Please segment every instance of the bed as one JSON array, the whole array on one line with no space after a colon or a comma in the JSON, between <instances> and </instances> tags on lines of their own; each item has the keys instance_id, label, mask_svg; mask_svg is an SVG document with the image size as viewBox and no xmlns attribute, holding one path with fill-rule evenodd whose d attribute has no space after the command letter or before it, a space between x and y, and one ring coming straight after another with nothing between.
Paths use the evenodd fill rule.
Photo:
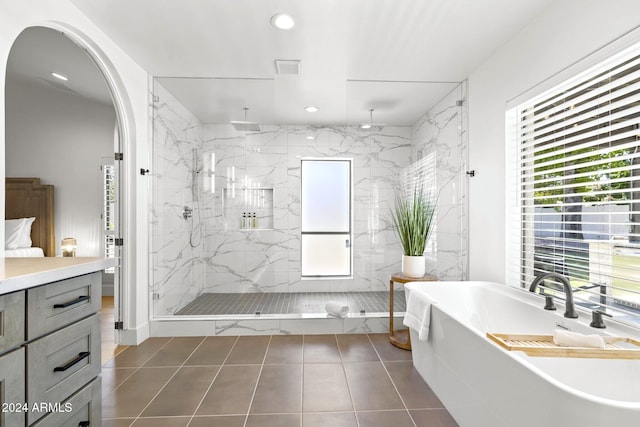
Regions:
<instances>
[{"instance_id":1,"label":"bed","mask_svg":"<svg viewBox=\"0 0 640 427\"><path fill-rule=\"evenodd\" d=\"M5 257L25 257L44 256L51 257L55 256L54 209L54 185L42 185L39 178L6 178L5 220L5 229L10 231L19 229L22 223L22 233L29 233L30 241L18 238L13 240L14 234L5 232ZM27 231L30 224L30 233Z\"/></svg>"}]
</instances>

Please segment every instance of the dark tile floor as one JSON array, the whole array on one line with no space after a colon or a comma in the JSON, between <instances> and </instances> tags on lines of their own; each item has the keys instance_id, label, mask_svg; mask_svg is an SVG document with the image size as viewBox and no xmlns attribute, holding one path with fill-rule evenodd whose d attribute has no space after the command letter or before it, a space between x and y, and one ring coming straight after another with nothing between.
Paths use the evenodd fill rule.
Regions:
<instances>
[{"instance_id":1,"label":"dark tile floor","mask_svg":"<svg viewBox=\"0 0 640 427\"><path fill-rule=\"evenodd\" d=\"M412 366L411 353L390 346L387 334L325 335L149 338L139 346L130 346L103 366L103 426L163 427L246 426L285 427L292 426L379 427L445 427L457 425L438 399Z\"/></svg>"}]
</instances>

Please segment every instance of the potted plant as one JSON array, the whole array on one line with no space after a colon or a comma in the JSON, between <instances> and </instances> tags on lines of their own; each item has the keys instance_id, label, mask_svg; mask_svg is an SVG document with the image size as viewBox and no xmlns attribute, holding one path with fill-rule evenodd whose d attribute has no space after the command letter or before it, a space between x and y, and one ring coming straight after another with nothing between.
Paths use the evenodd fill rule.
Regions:
<instances>
[{"instance_id":1,"label":"potted plant","mask_svg":"<svg viewBox=\"0 0 640 427\"><path fill-rule=\"evenodd\" d=\"M396 194L395 209L392 216L394 224L403 248L402 273L408 277L423 277L426 270L424 252L432 230L436 207L436 201L431 192L425 190L424 187L419 186L410 191L401 191Z\"/></svg>"}]
</instances>

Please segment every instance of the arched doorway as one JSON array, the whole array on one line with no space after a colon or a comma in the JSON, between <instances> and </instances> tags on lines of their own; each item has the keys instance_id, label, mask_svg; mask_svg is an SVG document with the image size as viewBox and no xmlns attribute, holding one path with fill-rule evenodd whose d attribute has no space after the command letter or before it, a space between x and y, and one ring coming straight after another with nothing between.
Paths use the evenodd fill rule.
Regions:
<instances>
[{"instance_id":1,"label":"arched doorway","mask_svg":"<svg viewBox=\"0 0 640 427\"><path fill-rule=\"evenodd\" d=\"M117 77L104 55L83 36L65 28L55 28L57 25L26 28L15 40L8 58L5 91L6 134L5 139L6 177L25 176L36 177L55 186L55 235L56 253L60 255L60 246L62 238L73 237L78 241L77 256L112 256L122 259L122 224L124 176L122 172L122 153L129 140L131 122ZM103 294L113 296L113 316L106 319L121 329L124 324L125 289L123 263L119 262L118 267L104 274ZM119 333L116 328L112 340L113 344L119 343ZM108 340L110 334L103 333Z\"/></svg>"}]
</instances>

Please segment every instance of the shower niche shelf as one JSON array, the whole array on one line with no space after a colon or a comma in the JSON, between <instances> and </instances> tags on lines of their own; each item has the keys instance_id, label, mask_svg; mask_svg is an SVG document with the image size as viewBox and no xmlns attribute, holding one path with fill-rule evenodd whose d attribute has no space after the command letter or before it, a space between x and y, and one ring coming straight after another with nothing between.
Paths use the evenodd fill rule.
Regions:
<instances>
[{"instance_id":1,"label":"shower niche shelf","mask_svg":"<svg viewBox=\"0 0 640 427\"><path fill-rule=\"evenodd\" d=\"M238 188L234 189L224 188L222 196L223 213L226 230L254 231L267 230L272 230L274 226L273 201L274 188ZM243 221L243 215L247 215L246 221Z\"/></svg>"}]
</instances>

